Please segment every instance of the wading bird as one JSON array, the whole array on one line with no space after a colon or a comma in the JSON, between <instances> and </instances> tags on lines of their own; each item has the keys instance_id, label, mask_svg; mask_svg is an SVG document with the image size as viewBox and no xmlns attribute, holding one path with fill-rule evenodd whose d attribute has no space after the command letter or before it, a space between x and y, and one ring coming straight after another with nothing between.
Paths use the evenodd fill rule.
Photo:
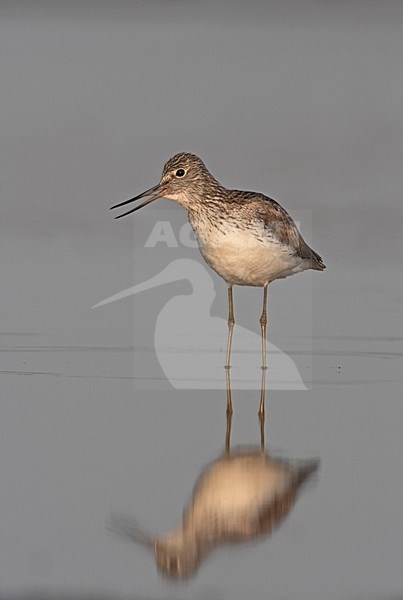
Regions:
<instances>
[{"instance_id":1,"label":"wading bird","mask_svg":"<svg viewBox=\"0 0 403 600\"><path fill-rule=\"evenodd\" d=\"M158 184L135 197L110 207L114 209L146 197L148 198L134 208L115 218L120 218L133 212L162 197L176 201L188 211L188 217L197 239L201 253L208 265L226 281L228 289L228 329L225 367L229 368L234 324L233 296L232 289L234 285L263 287L263 307L260 319L261 331L262 368L266 369L267 290L270 282L310 269L322 271L326 268L321 257L307 245L291 217L276 201L260 193L228 189L220 184L210 173L201 159L191 153L178 153L166 162Z\"/></svg>"}]
</instances>

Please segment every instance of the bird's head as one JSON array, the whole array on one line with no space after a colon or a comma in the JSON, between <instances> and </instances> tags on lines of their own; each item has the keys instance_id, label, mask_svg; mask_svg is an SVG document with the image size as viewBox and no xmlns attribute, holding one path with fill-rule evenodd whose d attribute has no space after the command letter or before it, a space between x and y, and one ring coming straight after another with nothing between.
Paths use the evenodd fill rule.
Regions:
<instances>
[{"instance_id":1,"label":"bird's head","mask_svg":"<svg viewBox=\"0 0 403 600\"><path fill-rule=\"evenodd\" d=\"M187 209L191 209L196 204L211 194L211 193L219 184L209 172L201 159L194 154L186 153L179 153L170 158L164 166L160 182L156 185L135 197L113 206L112 209L126 205L142 198L148 197L149 198L129 211L115 218L120 218L137 210L157 199L162 197L176 201Z\"/></svg>"}]
</instances>

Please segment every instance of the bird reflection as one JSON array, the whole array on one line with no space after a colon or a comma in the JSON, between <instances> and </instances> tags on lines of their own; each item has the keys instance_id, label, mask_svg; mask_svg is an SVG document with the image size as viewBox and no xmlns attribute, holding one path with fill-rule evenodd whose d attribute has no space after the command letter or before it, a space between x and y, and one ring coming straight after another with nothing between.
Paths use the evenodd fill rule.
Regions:
<instances>
[{"instance_id":1,"label":"bird reflection","mask_svg":"<svg viewBox=\"0 0 403 600\"><path fill-rule=\"evenodd\" d=\"M261 442L260 447L230 449L230 442L232 415L231 389L228 369L227 378L227 424L224 454L204 468L195 485L192 498L184 512L182 524L170 533L155 537L139 528L135 520L126 516L115 514L110 517L109 528L129 539L145 546L154 552L157 567L162 574L174 580L182 580L194 575L204 558L219 545L251 541L271 532L291 510L302 484L317 470L319 463L318 459L304 460L285 460L269 456L264 450L263 423L261 418Z\"/></svg>"}]
</instances>

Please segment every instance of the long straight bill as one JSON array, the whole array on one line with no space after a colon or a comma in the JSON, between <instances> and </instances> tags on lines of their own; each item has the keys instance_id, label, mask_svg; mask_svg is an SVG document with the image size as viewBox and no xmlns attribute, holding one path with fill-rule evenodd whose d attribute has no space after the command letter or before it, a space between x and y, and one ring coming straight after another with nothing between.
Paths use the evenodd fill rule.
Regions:
<instances>
[{"instance_id":1,"label":"long straight bill","mask_svg":"<svg viewBox=\"0 0 403 600\"><path fill-rule=\"evenodd\" d=\"M163 196L164 189L163 191L159 184L158 184L133 198L117 204L111 207L110 210L123 206L138 200L142 198L153 194L149 199L132 209L114 218L117 219L121 218L138 210L157 199Z\"/></svg>"}]
</instances>

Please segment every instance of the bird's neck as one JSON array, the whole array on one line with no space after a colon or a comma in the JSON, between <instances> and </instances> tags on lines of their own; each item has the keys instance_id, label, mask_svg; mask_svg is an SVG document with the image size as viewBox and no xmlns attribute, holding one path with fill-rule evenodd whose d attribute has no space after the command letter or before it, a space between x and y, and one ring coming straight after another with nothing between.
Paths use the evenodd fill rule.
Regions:
<instances>
[{"instance_id":1,"label":"bird's neck","mask_svg":"<svg viewBox=\"0 0 403 600\"><path fill-rule=\"evenodd\" d=\"M196 218L202 215L213 218L218 212L222 213L223 207L223 200L226 192L225 188L215 181L213 185L202 184L199 189L192 189L187 192L188 204L186 207L190 214L193 214Z\"/></svg>"}]
</instances>

